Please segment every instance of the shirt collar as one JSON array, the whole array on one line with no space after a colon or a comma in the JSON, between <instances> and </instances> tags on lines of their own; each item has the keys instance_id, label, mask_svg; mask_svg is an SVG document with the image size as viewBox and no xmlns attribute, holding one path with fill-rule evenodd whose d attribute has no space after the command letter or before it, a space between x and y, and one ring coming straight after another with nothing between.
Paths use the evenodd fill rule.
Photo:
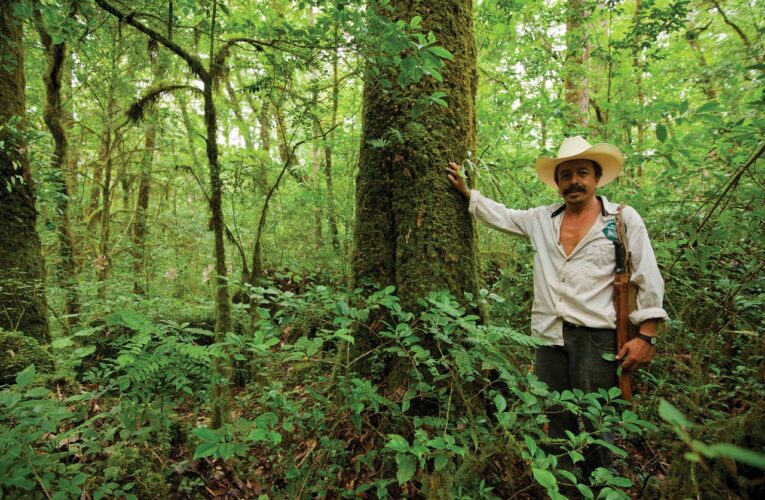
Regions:
<instances>
[{"instance_id":1,"label":"shirt collar","mask_svg":"<svg viewBox=\"0 0 765 500\"><path fill-rule=\"evenodd\" d=\"M604 196L597 195L596 197L601 203L601 215L604 217L617 214L619 205L609 202ZM552 212L551 214L551 218L554 218L561 214L565 209L565 203L556 207L554 204L551 208Z\"/></svg>"}]
</instances>

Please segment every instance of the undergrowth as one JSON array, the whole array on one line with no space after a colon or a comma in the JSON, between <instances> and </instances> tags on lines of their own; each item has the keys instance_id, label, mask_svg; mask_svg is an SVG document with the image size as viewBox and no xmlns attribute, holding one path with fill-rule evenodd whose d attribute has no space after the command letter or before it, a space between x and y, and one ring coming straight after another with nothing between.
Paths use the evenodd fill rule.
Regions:
<instances>
[{"instance_id":1,"label":"undergrowth","mask_svg":"<svg viewBox=\"0 0 765 500\"><path fill-rule=\"evenodd\" d=\"M749 470L765 468L762 455L708 435L668 401L654 399L643 386L667 382L652 371L641 378L636 406L623 402L616 388L586 395L580 391L551 392L529 369L529 354L538 341L512 328L482 325L473 313L484 302L501 303L501 298L485 291L460 303L446 292L433 292L421 300L418 314L402 310L392 287L370 293L342 293L325 286L310 285L300 294L273 286L248 289L256 310L239 307L241 331L227 333L223 342L213 344L211 331L189 323L152 318L132 308L119 308L95 322L53 342L58 372L41 377L33 364L16 374L14 383L0 390L0 497L37 496L52 497L194 498L234 492L246 497L281 498L341 497L518 498L580 496L584 498L630 498L647 489L649 472L627 457L660 436L682 450L680 460L711 473L718 462L740 466L729 491L747 493ZM567 440L554 442L545 435L546 411L561 406L594 423L595 431L569 435ZM583 477L578 467L589 447L605 446L618 458L614 466ZM210 429L208 415L219 383L234 385L225 425ZM233 365L233 380L224 380L214 369L218 360ZM361 336L372 336L373 349L359 354L354 345ZM394 381L389 376L394 369L407 375ZM376 368L363 374L358 368L364 363ZM604 433L617 434L614 442L601 439ZM719 386L728 386L720 373ZM754 384L747 391L762 390Z\"/></svg>"}]
</instances>

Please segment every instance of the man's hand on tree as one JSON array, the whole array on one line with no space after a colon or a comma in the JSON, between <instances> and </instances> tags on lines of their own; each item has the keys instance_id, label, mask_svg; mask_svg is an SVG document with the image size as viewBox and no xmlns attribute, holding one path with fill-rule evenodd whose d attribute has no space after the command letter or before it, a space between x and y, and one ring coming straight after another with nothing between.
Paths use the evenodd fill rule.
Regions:
<instances>
[{"instance_id":1,"label":"man's hand on tree","mask_svg":"<svg viewBox=\"0 0 765 500\"><path fill-rule=\"evenodd\" d=\"M651 361L655 353L656 348L643 340L638 338L634 338L623 345L616 357L617 360L622 360L622 373L627 374L633 373L644 366L648 365Z\"/></svg>"},{"instance_id":2,"label":"man's hand on tree","mask_svg":"<svg viewBox=\"0 0 765 500\"><path fill-rule=\"evenodd\" d=\"M463 177L460 172L460 166L454 162L450 162L449 166L447 168L448 178L453 187L461 194L467 199L470 199L470 190L467 186Z\"/></svg>"}]
</instances>

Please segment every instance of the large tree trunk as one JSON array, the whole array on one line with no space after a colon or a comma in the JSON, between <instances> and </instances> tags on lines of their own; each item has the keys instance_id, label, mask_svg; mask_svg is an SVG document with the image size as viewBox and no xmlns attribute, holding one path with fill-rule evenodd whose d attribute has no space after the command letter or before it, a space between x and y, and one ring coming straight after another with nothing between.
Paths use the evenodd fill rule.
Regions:
<instances>
[{"instance_id":1,"label":"large tree trunk","mask_svg":"<svg viewBox=\"0 0 765 500\"><path fill-rule=\"evenodd\" d=\"M413 96L440 89L447 93L448 108L432 107L415 120L410 115L408 105L392 99L372 72L368 72L364 90L363 127L356 198L355 247L353 258L353 279L357 286L369 280L382 286L395 285L404 310L417 311L417 300L433 290L448 289L461 301L464 292L477 293L476 251L473 222L467 210L467 202L448 185L444 171L449 161L463 162L476 148L475 98L477 76L471 0L441 0L424 3L411 0L396 3L395 17L407 21L417 15L423 17L423 32L434 31L439 43L455 55L443 70L443 84L427 79L407 89ZM398 130L404 139L401 144L392 139L385 148L374 148L369 141L386 137L390 129ZM366 337L357 339L356 348L362 351L378 341ZM394 366L386 376L393 386L397 385L401 375Z\"/></svg>"},{"instance_id":2,"label":"large tree trunk","mask_svg":"<svg viewBox=\"0 0 765 500\"><path fill-rule=\"evenodd\" d=\"M60 285L64 289L67 323L70 327L76 324L79 311L79 300L76 281L77 272L69 212L70 192L67 177L69 147L64 122L64 111L62 103L62 74L67 58L66 44L62 42L54 44L52 38L45 28L39 11L36 11L36 21L41 41L46 52L47 67L43 77L46 89L46 104L44 112L44 120L54 140L54 151L51 161L52 169L59 174L55 179L55 190L58 195L56 199L57 231L59 243L59 264L56 270L56 275Z\"/></svg>"},{"instance_id":3,"label":"large tree trunk","mask_svg":"<svg viewBox=\"0 0 765 500\"><path fill-rule=\"evenodd\" d=\"M566 125L566 135L572 135L578 130L586 127L588 122L589 106L589 89L588 70L589 52L590 44L585 22L589 14L587 0L570 0L567 5L566 22L566 32L567 54L564 69L564 77L565 99L569 105L565 119Z\"/></svg>"},{"instance_id":4,"label":"large tree trunk","mask_svg":"<svg viewBox=\"0 0 765 500\"><path fill-rule=\"evenodd\" d=\"M0 327L9 330L19 330L41 342L50 342L45 291L45 271L40 242L35 226L36 216L34 185L31 175L23 132L25 112L25 84L24 69L23 28L21 20L15 17L14 12L17 2L0 0L0 52L3 56L3 62L0 66L0 124L4 125L0 131L0 142L4 143L0 151L0 270Z\"/></svg>"}]
</instances>

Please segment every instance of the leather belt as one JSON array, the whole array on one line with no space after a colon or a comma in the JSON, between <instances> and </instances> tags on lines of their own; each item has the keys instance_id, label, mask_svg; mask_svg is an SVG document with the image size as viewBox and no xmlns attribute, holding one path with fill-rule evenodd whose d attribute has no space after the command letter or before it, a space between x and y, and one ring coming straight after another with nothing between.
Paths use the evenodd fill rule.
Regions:
<instances>
[{"instance_id":1,"label":"leather belt","mask_svg":"<svg viewBox=\"0 0 765 500\"><path fill-rule=\"evenodd\" d=\"M579 329L589 331L598 331L609 330L613 330L615 329L601 328L595 328L584 326L578 325L568 322L564 320L562 323L563 323L563 328L566 329Z\"/></svg>"}]
</instances>

